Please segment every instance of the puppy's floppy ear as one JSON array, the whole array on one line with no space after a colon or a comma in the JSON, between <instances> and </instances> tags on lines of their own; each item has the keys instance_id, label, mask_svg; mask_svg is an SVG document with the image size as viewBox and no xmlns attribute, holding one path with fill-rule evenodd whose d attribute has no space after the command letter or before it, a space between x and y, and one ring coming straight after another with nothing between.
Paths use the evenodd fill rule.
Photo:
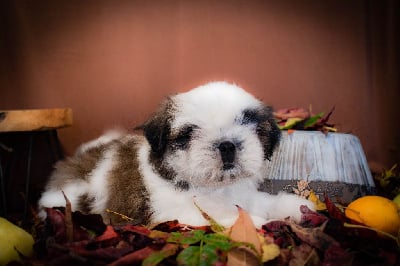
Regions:
<instances>
[{"instance_id":1,"label":"puppy's floppy ear","mask_svg":"<svg viewBox=\"0 0 400 266\"><path fill-rule=\"evenodd\" d=\"M158 158L162 157L166 149L168 141L171 131L171 126L173 103L171 99L167 99L160 107L158 111L148 120L142 125L136 129L142 129L144 132L144 134L151 147L152 155Z\"/></svg>"},{"instance_id":2,"label":"puppy's floppy ear","mask_svg":"<svg viewBox=\"0 0 400 266\"><path fill-rule=\"evenodd\" d=\"M265 105L258 110L258 117L259 117L256 130L264 149L264 159L270 160L272 156L273 152L275 148L279 142L281 137L281 131L277 125L274 117L272 107Z\"/></svg>"}]
</instances>

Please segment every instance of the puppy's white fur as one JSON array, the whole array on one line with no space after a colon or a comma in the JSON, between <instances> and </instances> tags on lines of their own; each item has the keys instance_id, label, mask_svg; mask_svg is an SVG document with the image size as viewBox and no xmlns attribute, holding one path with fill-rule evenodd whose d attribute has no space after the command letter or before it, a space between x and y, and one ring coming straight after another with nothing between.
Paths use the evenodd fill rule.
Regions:
<instances>
[{"instance_id":1,"label":"puppy's white fur","mask_svg":"<svg viewBox=\"0 0 400 266\"><path fill-rule=\"evenodd\" d=\"M90 198L90 212L106 215L105 211L110 205L115 206L126 204L120 208L127 209L137 201L142 201L151 215L146 222L154 223L177 219L182 223L193 225L203 225L208 223L202 216L195 203L218 222L229 227L238 217L237 205L248 211L258 227L270 219L280 219L290 216L296 220L301 219L300 206L305 205L312 209L313 203L294 195L283 193L272 195L258 191L259 183L266 177L265 160L272 151L277 141L273 139L278 132L271 117L272 113L264 104L237 86L223 82L213 82L197 88L186 93L178 94L170 98L166 108L162 109L144 125L145 136L133 135L112 131L95 140L81 146L74 156L83 156L100 147L95 165L84 177L72 177L62 168L71 167L79 167L79 162L69 166L68 162L55 171L39 202L39 207L65 206L65 202L61 190L65 192L72 204L74 210L78 210L83 198ZM144 184L144 189L134 187L126 193L131 194L135 195L132 202L112 203L118 195L111 189L110 184L119 178L113 169L118 168L120 149L133 143L136 147L133 157L138 163L138 169L132 169L132 179ZM218 144L228 142L234 145L234 161L226 168ZM181 132L188 128L190 134L181 136ZM275 131L274 135L267 131Z\"/></svg>"}]
</instances>

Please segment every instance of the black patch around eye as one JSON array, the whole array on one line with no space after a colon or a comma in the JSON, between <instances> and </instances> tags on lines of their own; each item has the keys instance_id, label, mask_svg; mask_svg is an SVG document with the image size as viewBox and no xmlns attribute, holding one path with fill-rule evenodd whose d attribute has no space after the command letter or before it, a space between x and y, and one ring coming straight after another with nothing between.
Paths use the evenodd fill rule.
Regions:
<instances>
[{"instance_id":1,"label":"black patch around eye","mask_svg":"<svg viewBox=\"0 0 400 266\"><path fill-rule=\"evenodd\" d=\"M174 146L180 149L185 149L188 147L189 143L192 138L193 132L196 127L197 126L191 125L190 125L181 129L177 136L173 139L173 142Z\"/></svg>"},{"instance_id":2,"label":"black patch around eye","mask_svg":"<svg viewBox=\"0 0 400 266\"><path fill-rule=\"evenodd\" d=\"M177 182L176 181L175 187L180 190L183 191L188 191L190 186L188 182L186 181L181 180Z\"/></svg>"},{"instance_id":3,"label":"black patch around eye","mask_svg":"<svg viewBox=\"0 0 400 266\"><path fill-rule=\"evenodd\" d=\"M274 149L279 142L281 134L280 130L276 124L273 114L272 108L268 106L265 106L261 108L247 109L243 110L241 122L242 125L253 124L255 125L255 129L260 141L263 145L264 151L264 159L270 160Z\"/></svg>"},{"instance_id":4,"label":"black patch around eye","mask_svg":"<svg viewBox=\"0 0 400 266\"><path fill-rule=\"evenodd\" d=\"M260 119L260 114L258 110L254 109L247 109L243 111L243 115L241 123L245 125L246 124L255 124L259 123L261 118Z\"/></svg>"}]
</instances>

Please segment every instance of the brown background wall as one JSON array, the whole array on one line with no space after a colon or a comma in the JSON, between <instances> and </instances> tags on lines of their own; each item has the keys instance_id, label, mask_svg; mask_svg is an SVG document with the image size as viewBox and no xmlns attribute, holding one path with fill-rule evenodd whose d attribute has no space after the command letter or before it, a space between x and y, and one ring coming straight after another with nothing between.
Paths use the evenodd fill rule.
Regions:
<instances>
[{"instance_id":1,"label":"brown background wall","mask_svg":"<svg viewBox=\"0 0 400 266\"><path fill-rule=\"evenodd\" d=\"M177 1L54 1L5 0L0 2L0 109L72 107L75 119L73 127L59 130L60 137L67 153L71 153L82 142L97 136L106 129L116 125L130 127L142 123L166 95L186 90L210 80L227 80L237 83L276 108L289 107L308 107L311 103L315 111L327 111L333 106L337 107L332 119L342 132L351 132L361 139L369 161L379 163L387 167L400 160L400 132L398 104L400 94L398 69L399 19L399 5L397 1L322 1L318 0L298 1Z\"/></svg>"}]
</instances>

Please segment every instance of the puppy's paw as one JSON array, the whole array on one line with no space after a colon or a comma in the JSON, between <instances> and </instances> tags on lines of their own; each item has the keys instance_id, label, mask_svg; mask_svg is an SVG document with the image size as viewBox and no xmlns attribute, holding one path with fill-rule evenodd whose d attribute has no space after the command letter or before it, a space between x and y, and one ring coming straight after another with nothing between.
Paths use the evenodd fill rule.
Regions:
<instances>
[{"instance_id":1,"label":"puppy's paw","mask_svg":"<svg viewBox=\"0 0 400 266\"><path fill-rule=\"evenodd\" d=\"M276 201L275 216L274 214L272 215L277 217L270 217L272 218L283 219L289 217L298 222L302 219L301 218L302 214L300 210L300 207L304 205L308 207L309 209L314 210L315 210L315 208L314 204L310 201L293 194L289 194L284 192L280 192L276 197Z\"/></svg>"}]
</instances>

